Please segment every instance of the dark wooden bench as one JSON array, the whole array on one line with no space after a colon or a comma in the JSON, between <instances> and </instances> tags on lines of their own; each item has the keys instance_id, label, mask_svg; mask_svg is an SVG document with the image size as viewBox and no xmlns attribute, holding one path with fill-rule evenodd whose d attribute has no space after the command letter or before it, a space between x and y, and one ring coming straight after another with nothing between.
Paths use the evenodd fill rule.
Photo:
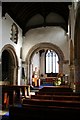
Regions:
<instances>
[{"instance_id":1,"label":"dark wooden bench","mask_svg":"<svg viewBox=\"0 0 80 120\"><path fill-rule=\"evenodd\" d=\"M62 95L64 96L60 95L31 95L31 99L42 99L55 100L65 100L76 101L80 101L80 96L76 95L70 95L72 96L68 95Z\"/></svg>"},{"instance_id":2,"label":"dark wooden bench","mask_svg":"<svg viewBox=\"0 0 80 120\"><path fill-rule=\"evenodd\" d=\"M54 92L46 91L48 92L43 91L40 91L35 93L37 95L66 95L70 96L68 95L73 96L71 95L78 96L76 95L80 96L80 93L70 92L63 92L65 91L61 92Z\"/></svg>"},{"instance_id":3,"label":"dark wooden bench","mask_svg":"<svg viewBox=\"0 0 80 120\"><path fill-rule=\"evenodd\" d=\"M70 107L79 107L80 109L80 101L75 101L61 100L51 100L37 99L23 99L22 103L23 105L26 104L37 105L50 106L58 106L67 107L65 106Z\"/></svg>"},{"instance_id":4,"label":"dark wooden bench","mask_svg":"<svg viewBox=\"0 0 80 120\"><path fill-rule=\"evenodd\" d=\"M41 91L44 92L73 92L73 90L68 86L44 86L43 88L38 91L41 92Z\"/></svg>"},{"instance_id":5,"label":"dark wooden bench","mask_svg":"<svg viewBox=\"0 0 80 120\"><path fill-rule=\"evenodd\" d=\"M80 94L76 93L74 93L71 91L61 91L63 92L56 90L58 91L52 91L52 90L45 92L47 91L43 91L41 90L37 93L39 94L34 95L36 98L32 98L32 94L30 99L29 97L27 98L23 98L22 101L22 105L20 106L14 106L16 105L9 106L9 116L10 120L18 120L18 119L20 120L25 119L23 120L36 119L46 120L53 119L62 119L62 120L71 118L72 119L79 119L80 117L80 102L78 97L80 97L76 95L80 95ZM51 99L54 98L54 97L51 96L55 96L55 98L56 99ZM36 97L44 97L42 98L38 98ZM77 100L74 100L75 98ZM52 89L51 87L50 89ZM73 98L72 96L73 94ZM72 98L73 100L71 100ZM50 94L47 94L48 93Z\"/></svg>"},{"instance_id":6,"label":"dark wooden bench","mask_svg":"<svg viewBox=\"0 0 80 120\"><path fill-rule=\"evenodd\" d=\"M71 118L74 119L72 118L79 119L80 117L80 108L65 107L55 106L45 106L35 105L27 104L23 106L10 106L9 109L9 119L12 120L19 120L17 119L21 120L24 119L22 120L37 119L45 120L54 119L60 119L64 120L65 118L67 119Z\"/></svg>"},{"instance_id":7,"label":"dark wooden bench","mask_svg":"<svg viewBox=\"0 0 80 120\"><path fill-rule=\"evenodd\" d=\"M25 92L26 90L27 94L29 94L28 91L28 86L22 86L12 85L14 86L10 85L0 85L0 88L2 92L2 109L6 109L6 105L7 106L17 103L15 102L19 102L20 104L21 100L21 97L24 96L25 96Z\"/></svg>"}]
</instances>

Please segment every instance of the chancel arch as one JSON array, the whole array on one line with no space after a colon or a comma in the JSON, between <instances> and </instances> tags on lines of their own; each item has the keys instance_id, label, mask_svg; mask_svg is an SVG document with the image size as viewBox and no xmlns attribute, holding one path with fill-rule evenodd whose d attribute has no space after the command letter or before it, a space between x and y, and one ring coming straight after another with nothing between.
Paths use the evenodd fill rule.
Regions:
<instances>
[{"instance_id":1,"label":"chancel arch","mask_svg":"<svg viewBox=\"0 0 80 120\"><path fill-rule=\"evenodd\" d=\"M18 78L18 61L15 51L14 47L12 45L8 44L9 45L5 45L2 49L2 80L3 84L7 84L8 86L8 84L13 85L17 85L18 81L17 82Z\"/></svg>"},{"instance_id":2,"label":"chancel arch","mask_svg":"<svg viewBox=\"0 0 80 120\"><path fill-rule=\"evenodd\" d=\"M27 55L25 62L26 71L26 75L28 80L28 84L31 84L31 78L32 72L31 74L32 70L30 69L34 69L32 67L32 59L35 53L43 50L44 51L46 52L46 50L51 50L55 51L59 58L59 63L58 61L59 65L59 72L63 72L63 66L65 59L64 60L64 55L60 48L57 46L51 43L43 43L45 42L37 44L30 49ZM41 74L41 68L39 68L40 72ZM40 65L39 67L41 67ZM43 68L44 70L44 67Z\"/></svg>"}]
</instances>

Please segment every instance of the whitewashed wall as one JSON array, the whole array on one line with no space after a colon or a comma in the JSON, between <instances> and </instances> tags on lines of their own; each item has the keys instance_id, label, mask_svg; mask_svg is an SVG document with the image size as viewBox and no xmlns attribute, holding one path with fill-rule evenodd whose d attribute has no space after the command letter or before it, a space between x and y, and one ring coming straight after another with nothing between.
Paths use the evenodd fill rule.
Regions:
<instances>
[{"instance_id":1,"label":"whitewashed wall","mask_svg":"<svg viewBox=\"0 0 80 120\"><path fill-rule=\"evenodd\" d=\"M63 52L65 59L69 60L69 43L67 35L63 29L59 27L40 27L42 28L38 28L30 30L25 34L25 38L23 42L23 61L25 61L27 55L29 50L35 45L39 43L46 42L54 44L58 46ZM64 65L64 73L69 71L68 66L69 65Z\"/></svg>"},{"instance_id":2,"label":"whitewashed wall","mask_svg":"<svg viewBox=\"0 0 80 120\"><path fill-rule=\"evenodd\" d=\"M16 52L16 53L18 60L19 64L18 62L19 67L18 74L18 84L20 84L21 74L21 64L20 53L20 49L22 46L22 30L21 29L10 16L6 13L4 17L2 19L2 49L5 45L9 44L13 46ZM11 34L10 36L11 30L11 28L13 23L15 23L17 25L19 33L18 36L18 43L16 44L12 41L10 40Z\"/></svg>"}]
</instances>

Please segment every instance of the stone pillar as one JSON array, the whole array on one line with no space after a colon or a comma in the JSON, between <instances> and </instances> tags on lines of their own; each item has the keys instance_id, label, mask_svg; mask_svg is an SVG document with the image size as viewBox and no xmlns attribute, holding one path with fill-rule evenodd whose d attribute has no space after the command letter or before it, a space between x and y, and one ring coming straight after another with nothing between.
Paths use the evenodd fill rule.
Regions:
<instances>
[{"instance_id":1,"label":"stone pillar","mask_svg":"<svg viewBox=\"0 0 80 120\"><path fill-rule=\"evenodd\" d=\"M75 80L76 92L80 92L80 3L79 5L79 9L78 7L77 11L78 9L76 17L75 30L74 43L74 49L75 47L74 56L75 72Z\"/></svg>"},{"instance_id":2,"label":"stone pillar","mask_svg":"<svg viewBox=\"0 0 80 120\"><path fill-rule=\"evenodd\" d=\"M27 81L27 86L29 83L29 77L28 70L29 72L28 68L28 64L25 64L25 74Z\"/></svg>"},{"instance_id":3,"label":"stone pillar","mask_svg":"<svg viewBox=\"0 0 80 120\"><path fill-rule=\"evenodd\" d=\"M70 65L70 75L69 84L72 89L75 90L75 85L74 87L75 83L74 85L75 82L74 77L74 72L75 70L74 65Z\"/></svg>"},{"instance_id":4,"label":"stone pillar","mask_svg":"<svg viewBox=\"0 0 80 120\"><path fill-rule=\"evenodd\" d=\"M62 73L63 73L63 64L64 62L63 61L59 61L59 72Z\"/></svg>"},{"instance_id":5,"label":"stone pillar","mask_svg":"<svg viewBox=\"0 0 80 120\"><path fill-rule=\"evenodd\" d=\"M16 85L18 84L17 75L17 66L14 66L13 71L13 84Z\"/></svg>"},{"instance_id":6,"label":"stone pillar","mask_svg":"<svg viewBox=\"0 0 80 120\"><path fill-rule=\"evenodd\" d=\"M75 84L75 90L76 92L80 92L80 59L77 59L75 65L75 81L74 86Z\"/></svg>"},{"instance_id":7,"label":"stone pillar","mask_svg":"<svg viewBox=\"0 0 80 120\"><path fill-rule=\"evenodd\" d=\"M73 42L74 41L70 40L70 82L69 80L70 84L70 86L75 92L75 85L74 82L75 84L74 76L75 72L74 74L75 70L74 61L74 49Z\"/></svg>"},{"instance_id":8,"label":"stone pillar","mask_svg":"<svg viewBox=\"0 0 80 120\"><path fill-rule=\"evenodd\" d=\"M30 71L31 65L29 60L28 69L28 83L30 86Z\"/></svg>"},{"instance_id":9,"label":"stone pillar","mask_svg":"<svg viewBox=\"0 0 80 120\"><path fill-rule=\"evenodd\" d=\"M28 83L28 79L26 71L27 71L27 67L25 63L24 65L24 69L25 79L25 85L29 84Z\"/></svg>"},{"instance_id":10,"label":"stone pillar","mask_svg":"<svg viewBox=\"0 0 80 120\"><path fill-rule=\"evenodd\" d=\"M40 73L41 76L41 56L39 56L39 62L40 60L39 64L40 63L39 67L40 65L40 71L39 69Z\"/></svg>"},{"instance_id":11,"label":"stone pillar","mask_svg":"<svg viewBox=\"0 0 80 120\"><path fill-rule=\"evenodd\" d=\"M29 69L29 82L31 86L32 84L32 64L30 62Z\"/></svg>"}]
</instances>

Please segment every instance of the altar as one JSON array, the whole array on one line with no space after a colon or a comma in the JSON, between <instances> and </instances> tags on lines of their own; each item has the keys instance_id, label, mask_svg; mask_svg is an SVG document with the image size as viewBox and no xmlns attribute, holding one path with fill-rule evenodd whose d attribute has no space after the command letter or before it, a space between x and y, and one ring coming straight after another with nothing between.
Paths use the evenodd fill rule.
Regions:
<instances>
[{"instance_id":1,"label":"altar","mask_svg":"<svg viewBox=\"0 0 80 120\"><path fill-rule=\"evenodd\" d=\"M56 79L56 77L47 77L45 78L40 80L40 84L42 85L45 84L49 85L47 84L54 85L54 83Z\"/></svg>"}]
</instances>

